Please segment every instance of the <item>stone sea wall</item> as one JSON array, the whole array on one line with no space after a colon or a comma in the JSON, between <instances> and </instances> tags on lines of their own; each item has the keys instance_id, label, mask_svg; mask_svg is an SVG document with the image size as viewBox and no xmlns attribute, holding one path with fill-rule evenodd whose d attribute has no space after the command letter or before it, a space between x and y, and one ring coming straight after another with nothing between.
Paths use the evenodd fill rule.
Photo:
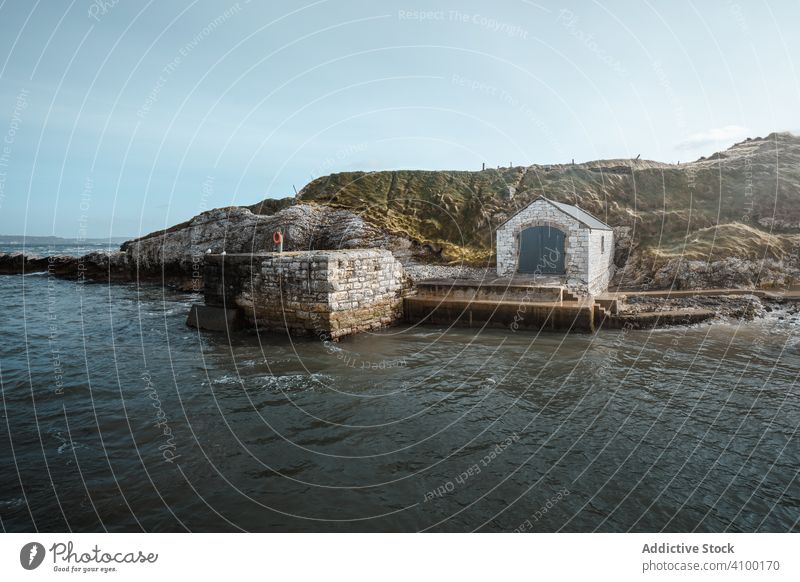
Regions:
<instances>
[{"instance_id":1,"label":"stone sea wall","mask_svg":"<svg viewBox=\"0 0 800 582\"><path fill-rule=\"evenodd\" d=\"M355 333L377 329L389 325L402 317L403 297L408 281L401 265L388 250L364 250L312 251L277 253L210 255L205 256L205 296L207 305L238 309L244 322L261 330L287 332L295 335L311 335L333 340Z\"/></svg>"}]
</instances>

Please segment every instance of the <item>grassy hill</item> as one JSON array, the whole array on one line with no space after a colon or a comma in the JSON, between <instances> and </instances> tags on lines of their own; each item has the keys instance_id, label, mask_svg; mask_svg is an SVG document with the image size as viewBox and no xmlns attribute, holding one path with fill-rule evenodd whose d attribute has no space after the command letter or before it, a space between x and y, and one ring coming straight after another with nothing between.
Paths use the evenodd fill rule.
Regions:
<instances>
[{"instance_id":1,"label":"grassy hill","mask_svg":"<svg viewBox=\"0 0 800 582\"><path fill-rule=\"evenodd\" d=\"M442 249L445 260L492 261L494 229L509 216L539 196L578 205L613 226L629 227L638 255L661 263L676 257L692 260L712 261L732 257L781 260L796 256L800 243L800 137L785 133L775 133L763 138L749 139L719 153L690 163L675 165L643 160L616 159L565 165L536 165L477 171L400 171L339 173L315 179L297 195L301 202L315 202L350 209L381 228Z\"/></svg>"}]
</instances>

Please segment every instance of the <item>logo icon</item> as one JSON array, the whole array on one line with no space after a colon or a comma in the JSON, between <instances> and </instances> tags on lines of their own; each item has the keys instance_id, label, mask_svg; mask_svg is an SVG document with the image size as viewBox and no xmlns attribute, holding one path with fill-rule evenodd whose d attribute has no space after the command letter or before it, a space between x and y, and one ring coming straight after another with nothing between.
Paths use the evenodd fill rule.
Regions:
<instances>
[{"instance_id":1,"label":"logo icon","mask_svg":"<svg viewBox=\"0 0 800 582\"><path fill-rule=\"evenodd\" d=\"M20 562L23 568L27 570L33 570L40 566L45 557L45 549L43 545L37 542L30 542L23 546L20 552Z\"/></svg>"}]
</instances>

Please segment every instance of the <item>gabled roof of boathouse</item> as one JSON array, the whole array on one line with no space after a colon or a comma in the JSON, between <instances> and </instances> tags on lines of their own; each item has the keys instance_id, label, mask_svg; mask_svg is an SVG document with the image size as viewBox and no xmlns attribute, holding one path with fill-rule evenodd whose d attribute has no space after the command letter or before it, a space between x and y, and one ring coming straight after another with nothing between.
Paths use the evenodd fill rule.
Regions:
<instances>
[{"instance_id":1,"label":"gabled roof of boathouse","mask_svg":"<svg viewBox=\"0 0 800 582\"><path fill-rule=\"evenodd\" d=\"M549 203L562 212L573 218L590 229L599 230L613 230L611 226L603 222L591 214L576 206L554 201L542 196L535 199L523 208L516 212L497 227L499 229L515 216L539 201L542 200Z\"/></svg>"}]
</instances>

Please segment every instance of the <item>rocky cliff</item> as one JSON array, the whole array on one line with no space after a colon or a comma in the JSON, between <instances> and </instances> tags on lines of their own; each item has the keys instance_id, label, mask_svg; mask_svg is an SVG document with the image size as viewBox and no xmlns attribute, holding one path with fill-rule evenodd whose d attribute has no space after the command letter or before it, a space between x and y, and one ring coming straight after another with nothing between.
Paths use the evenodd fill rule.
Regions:
<instances>
[{"instance_id":1,"label":"rocky cliff","mask_svg":"<svg viewBox=\"0 0 800 582\"><path fill-rule=\"evenodd\" d=\"M177 228L155 233L124 243L121 249L140 270L146 273L155 273L165 266L170 276L178 279L194 271L206 252L246 253L272 251L276 249L273 239L274 231L281 230L284 236L284 251L331 249L385 248L401 255L411 247L410 241L387 233L351 211L318 204L296 204L285 207L270 215L256 214L248 207L233 207L217 209L203 213Z\"/></svg>"},{"instance_id":2,"label":"rocky cliff","mask_svg":"<svg viewBox=\"0 0 800 582\"><path fill-rule=\"evenodd\" d=\"M296 198L270 199L251 206L215 209L167 229L122 244L121 252L81 258L83 271L96 278L162 280L185 287L196 280L206 251L235 253L273 250L272 234L279 228L286 234L285 250L345 249L375 247L392 250L398 258L461 263L492 268L495 227L539 196L578 205L616 228L615 284L625 288L675 288L779 286L800 282L800 138L789 133L775 133L763 138L749 139L711 157L677 165L643 160L608 160L566 165L536 165L477 171L404 171L338 173L316 179L303 188ZM47 260L0 255L0 273L48 269ZM61 276L76 276L79 261L60 258L57 262Z\"/></svg>"},{"instance_id":3,"label":"rocky cliff","mask_svg":"<svg viewBox=\"0 0 800 582\"><path fill-rule=\"evenodd\" d=\"M798 251L800 244L800 138L788 133L775 133L763 138L748 139L712 156L688 163L668 164L644 160L608 160L566 165L536 165L469 172L409 171L334 174L312 181L299 194L300 201L311 201L359 211L366 220L382 229L440 249L447 260L492 263L494 228L538 196L578 205L615 227L618 235L616 284L633 287L774 286L800 278Z\"/></svg>"}]
</instances>

